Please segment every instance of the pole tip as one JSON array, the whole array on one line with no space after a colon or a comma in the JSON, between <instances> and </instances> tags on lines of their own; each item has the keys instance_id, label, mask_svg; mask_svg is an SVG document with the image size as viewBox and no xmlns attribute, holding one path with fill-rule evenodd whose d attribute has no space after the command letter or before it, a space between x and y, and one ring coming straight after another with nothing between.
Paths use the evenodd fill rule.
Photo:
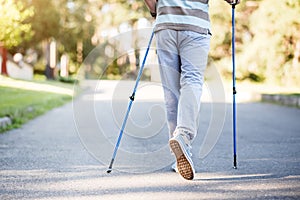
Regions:
<instances>
[{"instance_id":1,"label":"pole tip","mask_svg":"<svg viewBox=\"0 0 300 200\"><path fill-rule=\"evenodd\" d=\"M110 167L107 171L107 173L111 173L112 171L112 169Z\"/></svg>"}]
</instances>

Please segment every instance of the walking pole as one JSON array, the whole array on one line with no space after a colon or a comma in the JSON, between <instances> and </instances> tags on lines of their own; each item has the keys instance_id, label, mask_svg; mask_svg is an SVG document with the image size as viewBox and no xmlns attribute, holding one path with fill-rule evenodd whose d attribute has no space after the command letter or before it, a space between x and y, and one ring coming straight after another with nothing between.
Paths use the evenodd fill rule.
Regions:
<instances>
[{"instance_id":1,"label":"walking pole","mask_svg":"<svg viewBox=\"0 0 300 200\"><path fill-rule=\"evenodd\" d=\"M151 37L143 60L142 65L139 71L136 81L133 91L132 95L128 98L130 99L125 117L119 134L116 145L115 146L111 161L109 167L107 171L107 173L110 173L112 171L112 167L118 150L123 134L126 124L129 115L130 109L131 111L132 104L134 100L136 91L140 80L142 75L143 70L145 65L146 60L154 35L154 30L151 35Z\"/></svg>"},{"instance_id":2,"label":"walking pole","mask_svg":"<svg viewBox=\"0 0 300 200\"><path fill-rule=\"evenodd\" d=\"M232 64L233 69L232 73L233 91L233 168L236 169L237 169L237 152L236 129L236 101L235 96L237 92L236 89L236 84L235 65L235 7L237 3L236 4L236 1L232 3Z\"/></svg>"}]
</instances>

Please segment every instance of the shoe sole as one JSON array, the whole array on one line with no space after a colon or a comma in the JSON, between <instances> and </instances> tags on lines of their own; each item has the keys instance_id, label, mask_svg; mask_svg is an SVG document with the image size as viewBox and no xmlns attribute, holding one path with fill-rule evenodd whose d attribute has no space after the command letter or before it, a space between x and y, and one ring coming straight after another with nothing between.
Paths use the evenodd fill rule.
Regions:
<instances>
[{"instance_id":1,"label":"shoe sole","mask_svg":"<svg viewBox=\"0 0 300 200\"><path fill-rule=\"evenodd\" d=\"M180 144L177 140L173 139L172 138L169 142L170 146L172 150L175 155L177 162L177 167L178 171L182 177L188 180L192 180L194 177L194 173L192 165L186 157L182 149Z\"/></svg>"}]
</instances>

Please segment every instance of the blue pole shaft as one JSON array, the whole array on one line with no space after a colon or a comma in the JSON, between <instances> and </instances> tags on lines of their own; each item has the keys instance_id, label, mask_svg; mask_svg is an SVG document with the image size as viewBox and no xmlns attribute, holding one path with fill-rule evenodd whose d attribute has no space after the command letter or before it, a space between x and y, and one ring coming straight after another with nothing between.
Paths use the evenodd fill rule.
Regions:
<instances>
[{"instance_id":1,"label":"blue pole shaft","mask_svg":"<svg viewBox=\"0 0 300 200\"><path fill-rule=\"evenodd\" d=\"M237 154L236 135L236 83L235 64L235 5L232 5L232 58L233 70L232 74L233 86L233 155L234 159L233 163L235 170L237 167Z\"/></svg>"},{"instance_id":2,"label":"blue pole shaft","mask_svg":"<svg viewBox=\"0 0 300 200\"><path fill-rule=\"evenodd\" d=\"M150 38L148 45L143 61L137 77L137 78L134 88L133 93L134 95L136 91L140 80L142 75L143 70L145 65L146 59L148 55L149 51L154 35L154 31L153 31Z\"/></svg>"},{"instance_id":3,"label":"blue pole shaft","mask_svg":"<svg viewBox=\"0 0 300 200\"><path fill-rule=\"evenodd\" d=\"M109 167L107 171L109 174L112 170L112 166L116 156L123 134L127 121L135 96L136 91L140 80L142 75L143 70L146 62L146 58L147 58L152 41L154 36L154 32L152 32L151 37L149 41L143 61L137 77L135 85L133 91L132 95L130 96L130 100L128 106L127 111L124 118L120 132L118 137L117 142L115 146L111 161Z\"/></svg>"}]
</instances>

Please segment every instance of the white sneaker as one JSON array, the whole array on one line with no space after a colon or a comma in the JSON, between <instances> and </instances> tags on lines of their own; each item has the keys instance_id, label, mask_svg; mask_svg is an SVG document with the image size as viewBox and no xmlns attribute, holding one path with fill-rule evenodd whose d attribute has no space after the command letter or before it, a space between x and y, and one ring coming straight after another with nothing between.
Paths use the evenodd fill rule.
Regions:
<instances>
[{"instance_id":1,"label":"white sneaker","mask_svg":"<svg viewBox=\"0 0 300 200\"><path fill-rule=\"evenodd\" d=\"M175 162L174 162L171 167L174 172L178 173L177 163Z\"/></svg>"},{"instance_id":2,"label":"white sneaker","mask_svg":"<svg viewBox=\"0 0 300 200\"><path fill-rule=\"evenodd\" d=\"M181 134L179 133L169 140L169 144L175 156L177 161L176 163L178 171L182 177L188 180L192 180L194 178L195 172L193 164L191 157L189 141L187 141L186 136L183 134Z\"/></svg>"}]
</instances>

